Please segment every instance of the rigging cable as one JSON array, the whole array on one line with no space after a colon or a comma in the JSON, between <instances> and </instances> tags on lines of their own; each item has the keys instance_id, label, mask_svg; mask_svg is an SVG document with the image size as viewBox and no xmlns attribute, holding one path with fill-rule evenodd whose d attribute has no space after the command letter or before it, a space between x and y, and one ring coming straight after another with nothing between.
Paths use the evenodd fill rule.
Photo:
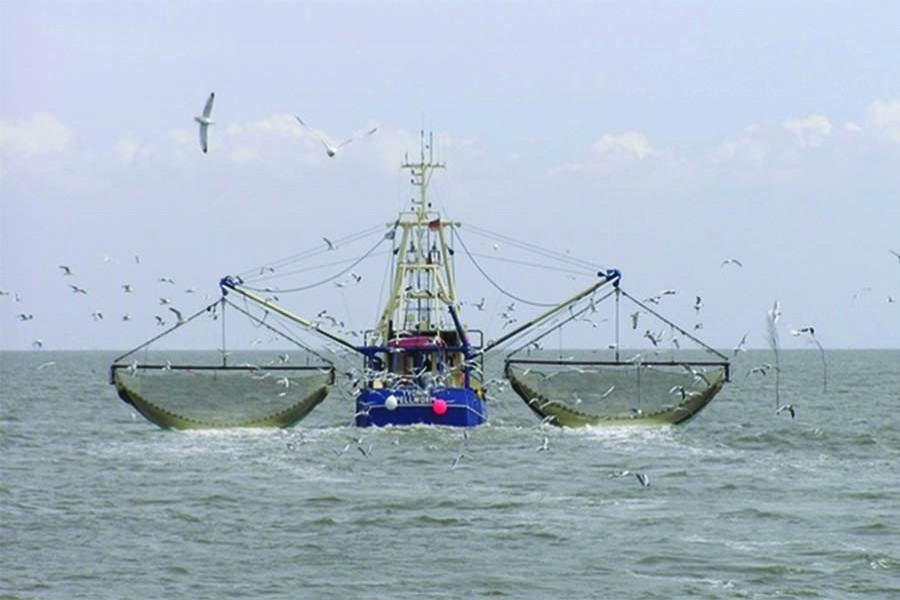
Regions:
<instances>
[{"instance_id":1,"label":"rigging cable","mask_svg":"<svg viewBox=\"0 0 900 600\"><path fill-rule=\"evenodd\" d=\"M293 288L275 290L279 293L293 293L308 290L330 282L346 274L364 260L373 254L374 252L388 237L382 236L375 245L370 248L367 252L353 262L346 268L332 276L318 282L304 286ZM255 292L265 293L273 290L257 288L245 285L242 285L243 288Z\"/></svg>"},{"instance_id":2,"label":"rigging cable","mask_svg":"<svg viewBox=\"0 0 900 600\"><path fill-rule=\"evenodd\" d=\"M506 243L515 247L564 262L574 266L595 270L604 270L601 265L580 259L564 254L543 248L539 246L510 237L505 235L492 232L471 224L467 224L467 229L478 235Z\"/></svg>"},{"instance_id":3,"label":"rigging cable","mask_svg":"<svg viewBox=\"0 0 900 600\"><path fill-rule=\"evenodd\" d=\"M472 263L485 279L495 287L500 292L510 298L528 305L539 307L550 307L558 305L558 303L540 303L527 300L519 297L505 290L488 275L476 261L463 240L461 236L457 234L457 239Z\"/></svg>"}]
</instances>

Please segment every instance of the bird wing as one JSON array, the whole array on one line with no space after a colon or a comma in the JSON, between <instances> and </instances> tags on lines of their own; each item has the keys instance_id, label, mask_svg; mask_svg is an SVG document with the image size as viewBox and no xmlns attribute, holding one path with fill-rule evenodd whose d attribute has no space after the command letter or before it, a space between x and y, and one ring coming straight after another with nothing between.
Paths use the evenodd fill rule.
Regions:
<instances>
[{"instance_id":1,"label":"bird wing","mask_svg":"<svg viewBox=\"0 0 900 600\"><path fill-rule=\"evenodd\" d=\"M373 134L377 131L377 126L359 135L354 136L338 144L338 148L342 147L352 142L369 136Z\"/></svg>"},{"instance_id":2,"label":"bird wing","mask_svg":"<svg viewBox=\"0 0 900 600\"><path fill-rule=\"evenodd\" d=\"M323 135L309 127L299 116L295 115L296 120L312 135L325 147L326 151L333 151L327 140Z\"/></svg>"},{"instance_id":3,"label":"bird wing","mask_svg":"<svg viewBox=\"0 0 900 600\"><path fill-rule=\"evenodd\" d=\"M207 153L208 149L208 143L207 138L208 126L205 124L200 124L199 129L200 142L201 148L204 153Z\"/></svg>"},{"instance_id":4,"label":"bird wing","mask_svg":"<svg viewBox=\"0 0 900 600\"><path fill-rule=\"evenodd\" d=\"M900 253L897 252L893 250L889 249L889 252L899 259L900 259Z\"/></svg>"},{"instance_id":5,"label":"bird wing","mask_svg":"<svg viewBox=\"0 0 900 600\"><path fill-rule=\"evenodd\" d=\"M207 100L203 110L203 117L208 118L210 117L213 106L215 95L213 91Z\"/></svg>"}]
</instances>

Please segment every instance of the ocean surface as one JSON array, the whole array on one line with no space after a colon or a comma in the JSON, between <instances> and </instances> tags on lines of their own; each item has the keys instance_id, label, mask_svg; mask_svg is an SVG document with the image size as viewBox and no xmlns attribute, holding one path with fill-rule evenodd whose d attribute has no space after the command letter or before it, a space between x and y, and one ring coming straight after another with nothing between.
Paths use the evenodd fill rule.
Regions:
<instances>
[{"instance_id":1,"label":"ocean surface","mask_svg":"<svg viewBox=\"0 0 900 600\"><path fill-rule=\"evenodd\" d=\"M348 399L330 398L302 423L289 430L164 431L134 413L107 383L107 366L114 352L0 352L0 598L790 598L900 598L900 351L830 351L827 393L817 351L782 352L781 400L794 405L797 418L775 413L774 376L745 376L751 367L773 359L766 351L739 354L733 381L694 421L673 427L562 430L541 424L510 390L489 404L489 424L470 431L424 427L372 430L349 427L354 407ZM616 473L625 470L647 474L650 486Z\"/></svg>"}]
</instances>

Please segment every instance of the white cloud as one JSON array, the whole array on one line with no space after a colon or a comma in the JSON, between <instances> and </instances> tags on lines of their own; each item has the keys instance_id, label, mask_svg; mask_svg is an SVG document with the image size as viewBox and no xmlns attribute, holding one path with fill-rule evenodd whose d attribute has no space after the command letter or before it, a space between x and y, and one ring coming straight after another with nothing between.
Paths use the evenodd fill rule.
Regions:
<instances>
[{"instance_id":1,"label":"white cloud","mask_svg":"<svg viewBox=\"0 0 900 600\"><path fill-rule=\"evenodd\" d=\"M846 122L843 126L845 131L857 134L863 134L863 129L859 125L853 122Z\"/></svg>"},{"instance_id":2,"label":"white cloud","mask_svg":"<svg viewBox=\"0 0 900 600\"><path fill-rule=\"evenodd\" d=\"M548 171L548 175L552 176L557 175L561 175L576 173L584 169L584 165L577 163L566 163L552 168Z\"/></svg>"},{"instance_id":3,"label":"white cloud","mask_svg":"<svg viewBox=\"0 0 900 600\"><path fill-rule=\"evenodd\" d=\"M141 150L141 146L135 141L128 139L118 141L113 150L113 154L120 162L128 164L134 163L138 155Z\"/></svg>"},{"instance_id":4,"label":"white cloud","mask_svg":"<svg viewBox=\"0 0 900 600\"><path fill-rule=\"evenodd\" d=\"M24 117L11 121L0 121L0 156L7 158L28 158L39 155L62 152L72 139L71 131L62 123L50 114L43 112L38 112L28 117Z\"/></svg>"},{"instance_id":5,"label":"white cloud","mask_svg":"<svg viewBox=\"0 0 900 600\"><path fill-rule=\"evenodd\" d=\"M831 122L826 116L818 114L814 114L806 117L792 120L788 120L783 123L783 128L793 136L796 143L802 147L809 148L813 148L818 147L831 132L833 128Z\"/></svg>"},{"instance_id":6,"label":"white cloud","mask_svg":"<svg viewBox=\"0 0 900 600\"><path fill-rule=\"evenodd\" d=\"M869 107L868 114L869 119L877 128L881 132L894 141L900 142L900 100L892 101L876 101Z\"/></svg>"},{"instance_id":7,"label":"white cloud","mask_svg":"<svg viewBox=\"0 0 900 600\"><path fill-rule=\"evenodd\" d=\"M770 154L770 145L764 138L764 127L755 124L746 127L737 139L724 141L710 154L710 162L714 164L720 164L737 161L759 167L765 163Z\"/></svg>"},{"instance_id":8,"label":"white cloud","mask_svg":"<svg viewBox=\"0 0 900 600\"><path fill-rule=\"evenodd\" d=\"M641 160L655 153L645 136L636 132L627 132L619 135L613 135L607 134L602 136L601 139L593 144L592 149L595 156L602 158L612 155L634 158Z\"/></svg>"}]
</instances>

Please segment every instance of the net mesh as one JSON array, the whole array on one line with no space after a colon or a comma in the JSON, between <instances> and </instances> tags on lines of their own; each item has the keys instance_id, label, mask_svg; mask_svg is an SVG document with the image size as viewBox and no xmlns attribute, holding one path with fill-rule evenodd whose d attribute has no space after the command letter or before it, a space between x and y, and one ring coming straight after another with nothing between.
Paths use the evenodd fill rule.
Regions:
<instances>
[{"instance_id":1,"label":"net mesh","mask_svg":"<svg viewBox=\"0 0 900 600\"><path fill-rule=\"evenodd\" d=\"M565 365L547 361L520 362L509 361L506 368L506 375L514 389L536 413L556 424L566 426L637 423L678 423L689 419L707 404L721 388L725 380L724 366L704 366L685 363L617 363L587 362Z\"/></svg>"},{"instance_id":2,"label":"net mesh","mask_svg":"<svg viewBox=\"0 0 900 600\"><path fill-rule=\"evenodd\" d=\"M163 427L182 429L245 427L287 427L299 421L325 398L333 378L330 370L303 368L272 368L188 366L165 367L133 365L114 369L113 379L119 396L151 421Z\"/></svg>"},{"instance_id":3,"label":"net mesh","mask_svg":"<svg viewBox=\"0 0 900 600\"><path fill-rule=\"evenodd\" d=\"M611 291L603 290L578 298L557 315L538 324L531 332L510 340L515 347L506 357L505 374L512 387L533 411L557 425L572 426L611 424L646 424L679 423L689 419L710 402L728 379L730 367L726 356L703 343L695 334L703 329L700 317L701 298L697 297L693 306L680 305L683 313L686 308L697 322L688 330L665 317L654 307L661 302L670 302L677 310L677 291L666 290L644 301L638 300L616 285Z\"/></svg>"},{"instance_id":4,"label":"net mesh","mask_svg":"<svg viewBox=\"0 0 900 600\"><path fill-rule=\"evenodd\" d=\"M311 336L309 329L299 328L269 312L246 303L235 304L223 297L113 361L110 378L120 398L131 405L147 419L165 428L188 429L244 427L288 427L300 420L325 399L334 380L334 365L321 352L313 348L303 336ZM195 346L208 347L209 340L222 342L218 351L190 350Z\"/></svg>"}]
</instances>

